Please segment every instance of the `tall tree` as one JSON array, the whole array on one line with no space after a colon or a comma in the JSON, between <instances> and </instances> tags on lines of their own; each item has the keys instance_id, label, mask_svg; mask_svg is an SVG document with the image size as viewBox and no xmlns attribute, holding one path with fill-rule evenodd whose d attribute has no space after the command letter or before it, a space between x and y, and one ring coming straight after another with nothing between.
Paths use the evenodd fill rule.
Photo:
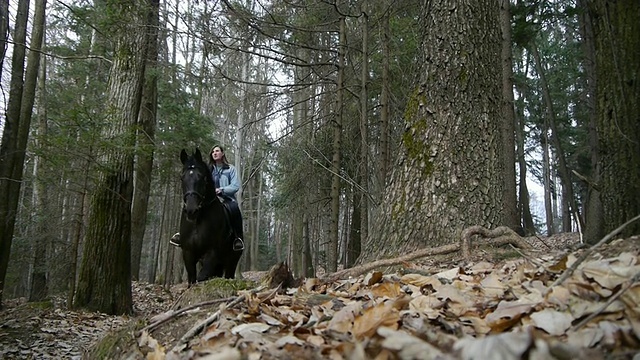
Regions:
<instances>
[{"instance_id":1,"label":"tall tree","mask_svg":"<svg viewBox=\"0 0 640 360\"><path fill-rule=\"evenodd\" d=\"M105 14L108 14L109 30L116 45L107 91L107 125L103 129L103 138L108 141L101 156L97 184L91 200L91 212L78 283L78 287L74 300L74 306L95 310L110 314L123 314L132 312L131 275L131 246L130 242L131 228L131 205L133 193L133 165L135 138L135 127L140 107L147 46L147 2L142 0L131 0L118 2L105 2Z\"/></svg>"},{"instance_id":2,"label":"tall tree","mask_svg":"<svg viewBox=\"0 0 640 360\"><path fill-rule=\"evenodd\" d=\"M510 5L510 0L500 0L500 21L502 37L501 57L502 61L502 84L503 104L502 108L504 119L501 130L502 130L504 162L504 202L503 206L504 212L504 221L505 225L513 229L521 227L517 209L515 162L515 119L513 85L511 24Z\"/></svg>"},{"instance_id":3,"label":"tall tree","mask_svg":"<svg viewBox=\"0 0 640 360\"><path fill-rule=\"evenodd\" d=\"M23 105L29 108L22 112L31 112L35 101L36 89L44 90L44 86L36 86L44 83L44 72L40 66L40 62L41 54L37 50L42 48L42 44L44 40L45 16L46 0L39 0L35 2L34 16L34 20L26 73L25 90L24 94L25 98ZM46 221L41 214L38 218L37 228L40 230L35 234L33 271L31 278L30 301L42 301L48 294L48 287L46 274L48 237L50 237L46 228ZM46 208L42 199L46 195L41 183L35 185L33 194L34 204L40 205L35 207L36 211ZM38 105L39 130L42 131L46 128L46 121L44 105L41 101ZM33 165L35 174L40 168L40 162ZM40 82L38 79L38 74L40 74ZM37 189L41 192L38 194Z\"/></svg>"},{"instance_id":4,"label":"tall tree","mask_svg":"<svg viewBox=\"0 0 640 360\"><path fill-rule=\"evenodd\" d=\"M29 0L20 0L18 4L14 32L14 42L11 69L12 69L8 103L6 111L6 121L4 125L0 150L0 305L4 291L5 279L7 270L16 221L16 217L22 181L25 155L35 94L36 81L39 68L39 52L43 34L42 29L36 37L30 60L26 74L24 64L26 53L26 38L29 9Z\"/></svg>"},{"instance_id":5,"label":"tall tree","mask_svg":"<svg viewBox=\"0 0 640 360\"><path fill-rule=\"evenodd\" d=\"M340 174L342 154L343 109L344 89L345 62L346 40L346 19L341 15L339 22L339 31L338 60L338 72L336 102L333 117L333 154L331 164L332 178L330 195L331 199L331 219L327 269L330 271L336 271L338 262L339 236L340 195Z\"/></svg>"},{"instance_id":6,"label":"tall tree","mask_svg":"<svg viewBox=\"0 0 640 360\"><path fill-rule=\"evenodd\" d=\"M591 13L595 35L596 97L597 119L600 155L601 183L601 199L604 211L604 229L607 233L623 223L640 214L640 87L640 2L633 0L594 0L591 4ZM623 230L623 235L640 234L640 222L636 222Z\"/></svg>"},{"instance_id":7,"label":"tall tree","mask_svg":"<svg viewBox=\"0 0 640 360\"><path fill-rule=\"evenodd\" d=\"M420 83L410 99L405 113L406 129L402 139L403 151L400 155L386 197L367 246L368 252L360 257L361 262L386 254L401 252L421 246L430 246L457 241L462 230L470 225L497 226L503 223L501 207L503 203L503 160L500 130L502 122L501 106L500 45L499 13L498 2L490 0L472 1L431 1L423 8L422 67Z\"/></svg>"},{"instance_id":8,"label":"tall tree","mask_svg":"<svg viewBox=\"0 0 640 360\"><path fill-rule=\"evenodd\" d=\"M133 279L139 279L140 261L145 230L151 183L151 175L153 166L157 105L157 85L158 73L157 60L158 56L159 0L149 0L148 43L146 65L146 78L144 84L142 102L139 115L139 126L137 130L137 154L135 184L132 211L131 256Z\"/></svg>"}]
</instances>

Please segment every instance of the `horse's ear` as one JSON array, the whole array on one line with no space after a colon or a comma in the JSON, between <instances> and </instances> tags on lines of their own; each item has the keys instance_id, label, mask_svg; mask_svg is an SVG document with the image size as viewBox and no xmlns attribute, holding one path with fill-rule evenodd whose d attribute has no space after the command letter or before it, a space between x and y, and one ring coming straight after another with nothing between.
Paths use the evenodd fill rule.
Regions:
<instances>
[{"instance_id":1,"label":"horse's ear","mask_svg":"<svg viewBox=\"0 0 640 360\"><path fill-rule=\"evenodd\" d=\"M180 152L180 157L182 164L185 164L188 158L188 156L185 149L182 149L181 154Z\"/></svg>"},{"instance_id":2,"label":"horse's ear","mask_svg":"<svg viewBox=\"0 0 640 360\"><path fill-rule=\"evenodd\" d=\"M202 155L199 149L200 148L196 148L195 154L194 155L196 159L200 162L204 161L202 159Z\"/></svg>"}]
</instances>

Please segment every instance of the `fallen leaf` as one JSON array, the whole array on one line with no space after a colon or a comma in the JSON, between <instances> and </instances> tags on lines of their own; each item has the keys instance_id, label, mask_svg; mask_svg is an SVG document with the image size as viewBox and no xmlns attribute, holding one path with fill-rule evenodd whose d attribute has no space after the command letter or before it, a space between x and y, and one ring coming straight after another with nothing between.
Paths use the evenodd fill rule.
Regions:
<instances>
[{"instance_id":1,"label":"fallen leaf","mask_svg":"<svg viewBox=\"0 0 640 360\"><path fill-rule=\"evenodd\" d=\"M571 326L574 319L568 312L562 312L547 308L541 311L531 314L531 317L536 327L545 331L551 335L558 336L564 334Z\"/></svg>"},{"instance_id":2,"label":"fallen leaf","mask_svg":"<svg viewBox=\"0 0 640 360\"><path fill-rule=\"evenodd\" d=\"M480 359L485 360L496 360L521 359L523 355L530 347L532 343L531 335L527 332L522 333L508 333L493 335L478 339L469 337L461 339L454 344L454 349L460 351L461 359L476 360Z\"/></svg>"}]
</instances>

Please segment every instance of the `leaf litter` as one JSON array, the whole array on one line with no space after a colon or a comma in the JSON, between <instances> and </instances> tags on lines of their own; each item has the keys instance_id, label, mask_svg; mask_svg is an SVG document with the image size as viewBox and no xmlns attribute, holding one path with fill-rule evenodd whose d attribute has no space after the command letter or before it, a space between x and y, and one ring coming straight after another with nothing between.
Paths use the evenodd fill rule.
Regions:
<instances>
[{"instance_id":1,"label":"leaf litter","mask_svg":"<svg viewBox=\"0 0 640 360\"><path fill-rule=\"evenodd\" d=\"M314 278L305 280L299 286L269 288L265 286L237 292L235 296L193 304L173 306L167 311L168 299L149 310L139 312L145 320L140 330L130 332L134 350L127 353L126 358L167 359L517 359L640 359L640 238L636 236L604 245L573 269L564 281L556 283L580 259L583 249L554 256L550 251L528 253L522 257L499 261L488 260L439 262L437 271L427 271L419 263L406 263L398 273L373 271L357 277L332 281ZM104 331L118 327L131 319L88 313L78 313L57 309L47 312L47 318L57 315L67 323L49 322L30 327L35 335L28 341L14 341L5 331L34 322L33 318L0 317L0 358L80 358L90 338L94 341L104 336ZM157 295L135 300L153 304ZM76 334L76 339L62 335L70 332ZM113 322L105 326L106 319Z\"/></svg>"}]
</instances>

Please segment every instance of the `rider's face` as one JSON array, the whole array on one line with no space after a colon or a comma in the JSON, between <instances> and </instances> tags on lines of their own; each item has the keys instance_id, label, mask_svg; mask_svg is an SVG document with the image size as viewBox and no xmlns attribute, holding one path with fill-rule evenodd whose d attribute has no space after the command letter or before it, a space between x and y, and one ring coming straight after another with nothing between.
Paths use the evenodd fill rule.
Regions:
<instances>
[{"instance_id":1,"label":"rider's face","mask_svg":"<svg viewBox=\"0 0 640 360\"><path fill-rule=\"evenodd\" d=\"M212 159L216 162L221 160L224 154L219 147L215 147L212 152L211 155Z\"/></svg>"}]
</instances>

